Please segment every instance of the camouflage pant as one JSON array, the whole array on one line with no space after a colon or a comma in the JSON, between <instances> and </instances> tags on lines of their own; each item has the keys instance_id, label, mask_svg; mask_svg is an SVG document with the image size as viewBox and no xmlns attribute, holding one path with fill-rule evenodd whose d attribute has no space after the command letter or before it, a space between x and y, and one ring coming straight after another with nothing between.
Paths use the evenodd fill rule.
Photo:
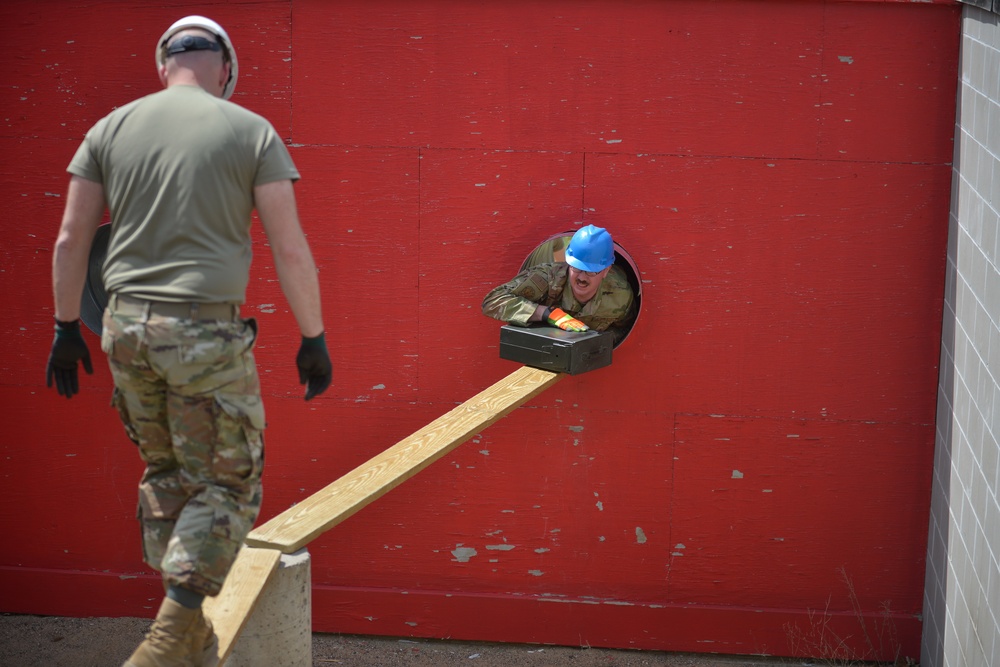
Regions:
<instances>
[{"instance_id":1,"label":"camouflage pant","mask_svg":"<svg viewBox=\"0 0 1000 667\"><path fill-rule=\"evenodd\" d=\"M178 585L208 596L217 595L243 541L257 517L261 505L264 414L253 350L256 337L256 322L234 316L229 320L195 320L115 310L113 299L103 318L102 350L107 354L115 386L113 400L129 437L138 447L146 468L139 486L139 516L145 562L162 573L166 585Z\"/></svg>"}]
</instances>

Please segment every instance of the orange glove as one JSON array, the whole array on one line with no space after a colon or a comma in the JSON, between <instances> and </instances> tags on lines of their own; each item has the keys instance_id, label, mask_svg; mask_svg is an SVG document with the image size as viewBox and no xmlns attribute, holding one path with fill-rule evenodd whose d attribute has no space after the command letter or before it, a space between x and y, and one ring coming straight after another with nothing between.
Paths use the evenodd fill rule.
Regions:
<instances>
[{"instance_id":1,"label":"orange glove","mask_svg":"<svg viewBox=\"0 0 1000 667\"><path fill-rule=\"evenodd\" d=\"M574 332L584 332L589 330L589 327L583 323L559 308L554 308L549 313L547 319L548 323L563 330Z\"/></svg>"}]
</instances>

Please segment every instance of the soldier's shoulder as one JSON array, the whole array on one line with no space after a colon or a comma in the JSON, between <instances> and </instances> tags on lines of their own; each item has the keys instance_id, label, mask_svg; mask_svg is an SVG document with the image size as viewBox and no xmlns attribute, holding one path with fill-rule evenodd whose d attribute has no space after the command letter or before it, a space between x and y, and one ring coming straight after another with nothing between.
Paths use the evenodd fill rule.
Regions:
<instances>
[{"instance_id":1,"label":"soldier's shoulder","mask_svg":"<svg viewBox=\"0 0 1000 667\"><path fill-rule=\"evenodd\" d=\"M631 287L625 272L619 265L613 265L611 271L605 276L604 283L607 287L617 289L625 289L631 291Z\"/></svg>"}]
</instances>

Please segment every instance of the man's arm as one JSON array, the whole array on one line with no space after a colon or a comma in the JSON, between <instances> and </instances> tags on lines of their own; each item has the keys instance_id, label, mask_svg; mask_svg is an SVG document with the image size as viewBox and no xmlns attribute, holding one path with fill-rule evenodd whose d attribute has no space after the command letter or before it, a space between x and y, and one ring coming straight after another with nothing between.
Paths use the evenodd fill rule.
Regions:
<instances>
[{"instance_id":1,"label":"man's arm","mask_svg":"<svg viewBox=\"0 0 1000 667\"><path fill-rule=\"evenodd\" d=\"M316 337L324 331L317 271L308 243L302 230L298 216L292 180L281 180L254 187L256 207L270 245L281 287L301 331L303 337Z\"/></svg>"},{"instance_id":2,"label":"man's arm","mask_svg":"<svg viewBox=\"0 0 1000 667\"><path fill-rule=\"evenodd\" d=\"M256 207L270 244L280 284L302 334L302 341L296 360L301 385L307 384L305 400L309 400L325 391L332 382L332 366L327 350L322 316L319 285L315 263L298 218L292 180L281 180L254 187Z\"/></svg>"},{"instance_id":3,"label":"man's arm","mask_svg":"<svg viewBox=\"0 0 1000 667\"><path fill-rule=\"evenodd\" d=\"M91 246L105 207L103 184L73 176L70 180L63 217L53 252L52 278L55 315L55 335L46 368L46 384L49 388L55 384L59 394L69 398L79 392L78 363L82 363L85 371L89 374L93 372L89 351L81 334L79 321L82 293L86 278Z\"/></svg>"},{"instance_id":4,"label":"man's arm","mask_svg":"<svg viewBox=\"0 0 1000 667\"><path fill-rule=\"evenodd\" d=\"M82 294L86 280L91 246L105 209L104 185L73 175L69 183L65 208L53 255L52 275L55 317L58 321L69 322L79 320Z\"/></svg>"},{"instance_id":5,"label":"man's arm","mask_svg":"<svg viewBox=\"0 0 1000 667\"><path fill-rule=\"evenodd\" d=\"M501 321L520 325L543 320L546 308L543 302L547 296L549 275L545 268L550 265L538 265L521 272L510 281L494 288L484 297L481 307L483 314Z\"/></svg>"},{"instance_id":6,"label":"man's arm","mask_svg":"<svg viewBox=\"0 0 1000 667\"><path fill-rule=\"evenodd\" d=\"M485 296L482 305L483 314L508 323L523 326L533 322L545 322L550 325L568 331L581 332L588 330L588 326L563 310L554 302L547 306L554 288L561 292L565 287L565 273L560 273L559 267L565 268L565 264L545 263L524 270L507 283L496 287Z\"/></svg>"}]
</instances>

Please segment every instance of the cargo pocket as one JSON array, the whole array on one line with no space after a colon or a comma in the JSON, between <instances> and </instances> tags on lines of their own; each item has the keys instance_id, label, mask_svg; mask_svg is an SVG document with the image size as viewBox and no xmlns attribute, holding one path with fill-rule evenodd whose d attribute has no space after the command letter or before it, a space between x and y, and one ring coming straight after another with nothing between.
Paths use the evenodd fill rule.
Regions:
<instances>
[{"instance_id":1,"label":"cargo pocket","mask_svg":"<svg viewBox=\"0 0 1000 667\"><path fill-rule=\"evenodd\" d=\"M168 548L175 524L175 519L162 519L150 516L150 512L144 510L141 499L137 506L136 517L140 526L143 561L158 571L162 571L162 562Z\"/></svg>"},{"instance_id":2,"label":"cargo pocket","mask_svg":"<svg viewBox=\"0 0 1000 667\"><path fill-rule=\"evenodd\" d=\"M215 393L214 398L214 415L216 438L210 463L212 478L218 483L234 489L241 489L252 495L254 485L259 482L264 462L264 445L263 432L265 425L265 415L260 395L250 395Z\"/></svg>"}]
</instances>

